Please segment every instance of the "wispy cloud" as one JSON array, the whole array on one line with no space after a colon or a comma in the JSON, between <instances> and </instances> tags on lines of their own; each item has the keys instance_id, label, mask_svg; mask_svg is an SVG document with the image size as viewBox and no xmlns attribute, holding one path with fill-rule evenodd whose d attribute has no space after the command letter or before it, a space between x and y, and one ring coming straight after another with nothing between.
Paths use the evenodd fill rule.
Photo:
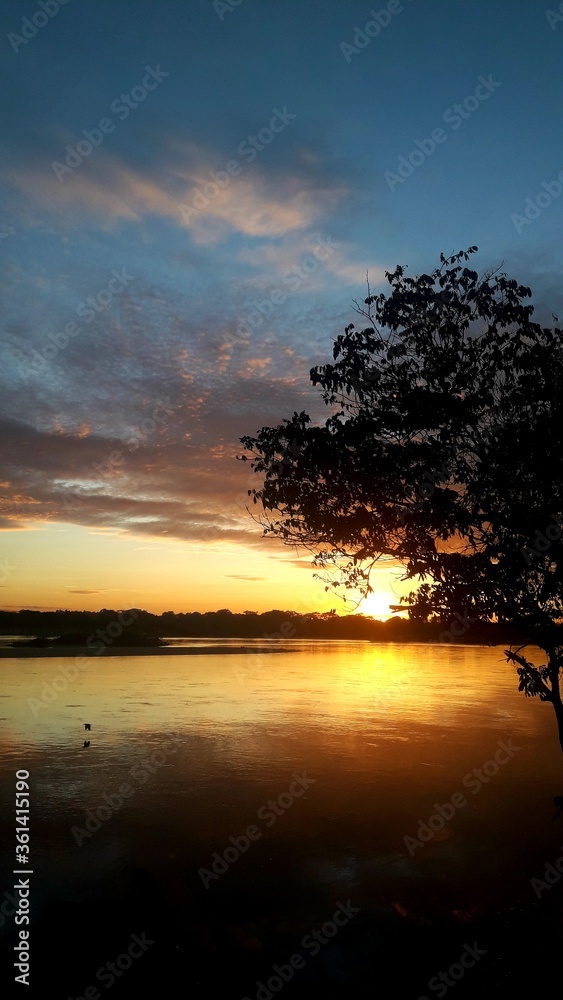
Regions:
<instances>
[{"instance_id":1,"label":"wispy cloud","mask_svg":"<svg viewBox=\"0 0 563 1000\"><path fill-rule=\"evenodd\" d=\"M209 183L209 171L185 172L180 180L169 165L163 162L157 175L131 167L111 155L98 151L96 160L89 164L90 170L59 181L48 169L21 167L4 171L3 179L41 209L71 225L78 225L87 220L106 228L124 220L137 223L149 216L161 217L189 230L196 244L217 243L235 232L251 237L277 238L289 232L304 229L316 222L345 197L346 191L341 185L317 187L295 173L269 180L255 169L248 176L234 177L230 185L206 199L203 209L188 213L181 208L193 201L195 192Z\"/></svg>"},{"instance_id":2,"label":"wispy cloud","mask_svg":"<svg viewBox=\"0 0 563 1000\"><path fill-rule=\"evenodd\" d=\"M106 593L106 590L99 589L81 589L67 588L68 592L73 594L86 595Z\"/></svg>"},{"instance_id":3,"label":"wispy cloud","mask_svg":"<svg viewBox=\"0 0 563 1000\"><path fill-rule=\"evenodd\" d=\"M253 576L233 574L225 574L225 577L228 578L240 580L245 581L263 581L268 578L261 576Z\"/></svg>"}]
</instances>

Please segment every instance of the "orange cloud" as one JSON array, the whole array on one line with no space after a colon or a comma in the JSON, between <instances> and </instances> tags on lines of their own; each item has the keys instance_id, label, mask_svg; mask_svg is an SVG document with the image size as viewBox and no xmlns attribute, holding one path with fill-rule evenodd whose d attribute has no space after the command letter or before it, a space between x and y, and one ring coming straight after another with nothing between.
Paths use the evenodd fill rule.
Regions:
<instances>
[{"instance_id":1,"label":"orange cloud","mask_svg":"<svg viewBox=\"0 0 563 1000\"><path fill-rule=\"evenodd\" d=\"M227 187L206 198L202 193L209 181L210 164L193 174L178 174L187 183L183 190L172 193L161 184L141 174L100 150L97 154L97 174L76 172L60 181L48 172L32 168L7 174L5 179L25 195L28 200L39 203L42 207L74 219L78 210L94 215L107 228L120 220L139 221L149 214L171 219L179 226L188 228L196 244L214 243L226 238L232 230L251 236L275 238L310 225L346 194L343 189L311 190L305 188L298 177L290 178L272 192L265 182L255 176L235 177ZM169 178L175 172L163 166L162 175ZM203 207L193 209L194 200Z\"/></svg>"}]
</instances>

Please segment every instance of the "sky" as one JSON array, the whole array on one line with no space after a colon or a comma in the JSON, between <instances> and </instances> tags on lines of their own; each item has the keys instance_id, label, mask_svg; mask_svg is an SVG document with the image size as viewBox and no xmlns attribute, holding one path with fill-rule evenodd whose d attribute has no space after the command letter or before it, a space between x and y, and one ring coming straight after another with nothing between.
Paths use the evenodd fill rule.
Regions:
<instances>
[{"instance_id":1,"label":"sky","mask_svg":"<svg viewBox=\"0 0 563 1000\"><path fill-rule=\"evenodd\" d=\"M532 288L539 321L562 312L563 145L560 138L563 97L563 13L543 0L407 0L371 5L350 0L199 0L147 2L84 0L4 0L0 12L2 134L0 236L3 295L0 354L0 608L138 608L154 611L346 610L313 574L310 555L265 537L247 512L247 489L260 483L238 458L241 438L305 408L316 421L328 415L308 376L311 367L331 360L333 341L356 316L354 303L366 297L366 273L373 292L388 288L384 272L404 263L413 274L433 269L445 255L478 245L472 267L498 267ZM373 595L359 610L384 617L410 585L400 582L400 567L378 565Z\"/></svg>"}]
</instances>

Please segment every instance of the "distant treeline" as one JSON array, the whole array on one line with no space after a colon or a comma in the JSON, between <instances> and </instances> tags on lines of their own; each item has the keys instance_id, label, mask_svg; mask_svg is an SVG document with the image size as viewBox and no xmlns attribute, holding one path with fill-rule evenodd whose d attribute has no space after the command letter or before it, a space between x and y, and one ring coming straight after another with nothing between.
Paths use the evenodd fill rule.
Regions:
<instances>
[{"instance_id":1,"label":"distant treeline","mask_svg":"<svg viewBox=\"0 0 563 1000\"><path fill-rule=\"evenodd\" d=\"M338 615L334 612L302 614L290 611L273 610L265 613L233 613L226 609L213 612L167 613L155 615L140 609L116 610L103 609L98 612L69 611L63 610L43 612L28 609L16 612L0 611L0 634L42 637L63 635L69 633L94 633L99 629L104 629L113 621L122 622L126 630L131 625L137 635L168 637L287 639L366 640L384 642L455 642L485 644L504 644L525 640L515 626L464 621L462 617L446 621L424 622L397 617L383 622L361 615Z\"/></svg>"}]
</instances>

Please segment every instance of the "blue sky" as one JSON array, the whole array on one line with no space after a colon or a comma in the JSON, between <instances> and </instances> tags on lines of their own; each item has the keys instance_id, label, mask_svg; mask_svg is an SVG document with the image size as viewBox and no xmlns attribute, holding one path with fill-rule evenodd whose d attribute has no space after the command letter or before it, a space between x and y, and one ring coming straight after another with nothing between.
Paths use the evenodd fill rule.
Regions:
<instances>
[{"instance_id":1,"label":"blue sky","mask_svg":"<svg viewBox=\"0 0 563 1000\"><path fill-rule=\"evenodd\" d=\"M330 358L332 341L355 316L353 302L364 298L366 270L373 288L385 287L384 272L401 262L415 272L430 269L446 254L477 244L479 270L500 265L533 289L540 319L562 310L559 173L563 170L560 124L563 99L563 18L540 2L343 2L244 0L236 6L199 2L102 2L70 0L59 8L26 1L1 5L3 149L0 165L4 309L1 335L2 515L1 552L13 568L0 587L2 606L112 606L134 602L157 610L289 606L293 595L317 608L331 605L301 557L264 540L243 509L249 471L236 462L238 439L305 407L320 419L322 404L308 382L309 368ZM381 602L397 593L382 573ZM223 187L212 185L212 171L221 172Z\"/></svg>"}]
</instances>

